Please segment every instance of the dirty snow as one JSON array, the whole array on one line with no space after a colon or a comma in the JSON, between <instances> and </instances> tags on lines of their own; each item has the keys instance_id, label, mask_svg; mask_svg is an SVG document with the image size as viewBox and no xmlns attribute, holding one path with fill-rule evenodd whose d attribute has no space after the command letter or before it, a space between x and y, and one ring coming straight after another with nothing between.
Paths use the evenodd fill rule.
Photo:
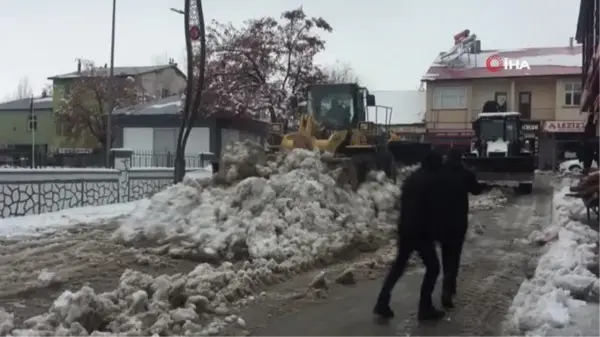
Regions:
<instances>
[{"instance_id":1,"label":"dirty snow","mask_svg":"<svg viewBox=\"0 0 600 337\"><path fill-rule=\"evenodd\" d=\"M139 201L99 206L90 206L67 209L55 212L6 218L0 219L0 237L13 239L17 238L34 237L51 233L61 229L66 229L74 226L87 225L97 225L106 224L122 216L128 215L137 210L141 211L149 205L149 200L145 199Z\"/></svg>"},{"instance_id":2,"label":"dirty snow","mask_svg":"<svg viewBox=\"0 0 600 337\"><path fill-rule=\"evenodd\" d=\"M531 233L530 240L538 244L547 242L548 250L540 259L533 277L523 282L509 310L508 333L542 336L550 335L598 335L598 323L580 317L597 317L599 282L597 275L598 261L598 232L572 218L581 214L583 207L581 200L564 196L568 193L568 187L564 187L554 195L554 211L552 224L541 231Z\"/></svg>"},{"instance_id":3,"label":"dirty snow","mask_svg":"<svg viewBox=\"0 0 600 337\"><path fill-rule=\"evenodd\" d=\"M387 242L395 226L394 202L400 189L388 180L382 172L375 174L355 193L347 186L340 186L338 176L340 170L328 170L315 153L297 150L272 162L257 162L261 157L253 146L228 149L235 152L221 161L226 176L211 178L198 178L188 175L183 182L154 195L147 209L135 211L114 234L114 239L129 245L142 245L155 252L212 263L201 263L189 274L164 275L156 277L129 269L122 274L118 288L110 292L99 294L87 286L77 291L66 291L56 300L46 314L30 318L24 322L24 329L12 330L13 335L49 334L78 336L101 330L119 334L138 335L217 335L227 324L245 325L244 319L230 315L230 307L237 301L253 293L258 286L280 281L317 263L326 262L351 250L373 250ZM10 327L10 314L3 315L0 311L0 318L5 317L8 322L0 325ZM43 274L39 279L52 280L51 274ZM253 160L252 166L243 164Z\"/></svg>"},{"instance_id":4,"label":"dirty snow","mask_svg":"<svg viewBox=\"0 0 600 337\"><path fill-rule=\"evenodd\" d=\"M222 171L211 177L188 174L183 182L155 194L144 208L135 208L113 234L113 240L149 253L189 259L199 263L192 272L154 277L145 273L128 269L121 275L118 287L110 292L98 293L87 285L76 291L66 291L56 299L47 313L26 319L19 329L14 329L13 315L0 309L0 334L10 332L14 336L37 335L81 336L90 334L143 336L154 335L218 335L227 326L245 326L244 319L231 314L233 307L252 297L264 285L283 281L295 274L319 264L328 263L355 251L371 251L388 244L398 215L393 206L400 192L399 186L388 180L383 172L375 172L354 193L342 178L344 170L327 168L317 153L298 149L286 155L269 158L258 144L246 142L229 145L221 161ZM506 201L501 192L495 192L488 196L479 196L472 208L498 207L493 204ZM52 284L60 281L52 271L42 270L37 279L39 283Z\"/></svg>"}]
</instances>

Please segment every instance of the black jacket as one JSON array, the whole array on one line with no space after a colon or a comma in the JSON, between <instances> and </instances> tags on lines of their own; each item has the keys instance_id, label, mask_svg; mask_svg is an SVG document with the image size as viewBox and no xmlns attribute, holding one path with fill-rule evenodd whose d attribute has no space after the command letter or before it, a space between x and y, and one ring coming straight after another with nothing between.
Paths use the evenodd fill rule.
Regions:
<instances>
[{"instance_id":1,"label":"black jacket","mask_svg":"<svg viewBox=\"0 0 600 337\"><path fill-rule=\"evenodd\" d=\"M462 163L462 153L457 151L451 150L444 165L441 176L442 181L440 183L444 191L442 193L444 201L442 203L444 216L445 228L451 231L445 233L457 233L464 236L468 225L469 199L469 194L477 195L482 192L481 186L478 182L474 173L466 168Z\"/></svg>"},{"instance_id":2,"label":"black jacket","mask_svg":"<svg viewBox=\"0 0 600 337\"><path fill-rule=\"evenodd\" d=\"M417 240L433 240L437 229L438 219L436 219L437 212L434 211L438 204L438 192L435 190L439 188L438 182L443 163L442 156L435 152L430 152L421 163L421 167L407 177L404 182L402 188L402 193L400 199L400 216L398 226L398 234L402 237Z\"/></svg>"}]
</instances>

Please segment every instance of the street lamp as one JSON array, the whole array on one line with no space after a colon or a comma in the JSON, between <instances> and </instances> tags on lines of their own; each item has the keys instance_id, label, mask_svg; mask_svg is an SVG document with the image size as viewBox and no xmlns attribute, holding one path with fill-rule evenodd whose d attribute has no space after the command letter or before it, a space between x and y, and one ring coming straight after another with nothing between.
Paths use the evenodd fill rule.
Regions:
<instances>
[{"instance_id":1,"label":"street lamp","mask_svg":"<svg viewBox=\"0 0 600 337\"><path fill-rule=\"evenodd\" d=\"M170 10L176 13L184 15L186 13L182 10L174 8L170 8Z\"/></svg>"},{"instance_id":2,"label":"street lamp","mask_svg":"<svg viewBox=\"0 0 600 337\"><path fill-rule=\"evenodd\" d=\"M110 66L108 83L109 85L109 95L107 116L106 137L105 143L106 151L106 166L110 168L110 156L112 144L112 115L114 107L114 64L115 42L115 33L116 11L116 0L113 0L112 7L112 23L110 59Z\"/></svg>"}]
</instances>

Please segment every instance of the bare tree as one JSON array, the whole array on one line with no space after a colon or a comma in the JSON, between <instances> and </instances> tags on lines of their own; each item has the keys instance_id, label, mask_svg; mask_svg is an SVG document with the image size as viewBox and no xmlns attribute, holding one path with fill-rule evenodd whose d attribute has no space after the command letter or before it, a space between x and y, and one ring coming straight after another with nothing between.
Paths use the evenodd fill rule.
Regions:
<instances>
[{"instance_id":1,"label":"bare tree","mask_svg":"<svg viewBox=\"0 0 600 337\"><path fill-rule=\"evenodd\" d=\"M45 84L42 90L42 92L41 96L44 97L52 97L53 95L53 85L52 83L49 83Z\"/></svg>"},{"instance_id":2,"label":"bare tree","mask_svg":"<svg viewBox=\"0 0 600 337\"><path fill-rule=\"evenodd\" d=\"M84 68L81 72L81 76L73 80L70 91L62 99L55 113L56 121L64 126L65 136L69 139L79 139L89 134L93 135L100 145L106 144L107 131L106 118L108 106L107 102L110 96L110 92L112 89L115 108L130 106L151 99L133 77L117 77L112 81L108 78L107 68L95 68L93 62L84 60Z\"/></svg>"},{"instance_id":3,"label":"bare tree","mask_svg":"<svg viewBox=\"0 0 600 337\"><path fill-rule=\"evenodd\" d=\"M174 60L167 55L166 51L165 53L156 55L153 56L152 60L153 64L158 65L165 65L169 64Z\"/></svg>"},{"instance_id":4,"label":"bare tree","mask_svg":"<svg viewBox=\"0 0 600 337\"><path fill-rule=\"evenodd\" d=\"M359 78L352 67L347 63L338 61L334 65L326 67L324 71L326 78L326 83L361 83Z\"/></svg>"},{"instance_id":5,"label":"bare tree","mask_svg":"<svg viewBox=\"0 0 600 337\"><path fill-rule=\"evenodd\" d=\"M17 85L16 91L12 93L14 94L7 96L8 100L15 100L20 99L31 98L33 95L33 91L30 84L28 77L24 76L19 81Z\"/></svg>"}]
</instances>

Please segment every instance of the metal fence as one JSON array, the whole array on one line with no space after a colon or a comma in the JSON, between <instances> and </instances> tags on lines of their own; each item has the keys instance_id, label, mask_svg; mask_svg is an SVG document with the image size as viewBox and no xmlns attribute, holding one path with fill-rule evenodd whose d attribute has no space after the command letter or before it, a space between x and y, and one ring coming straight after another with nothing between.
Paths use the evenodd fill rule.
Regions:
<instances>
[{"instance_id":1,"label":"metal fence","mask_svg":"<svg viewBox=\"0 0 600 337\"><path fill-rule=\"evenodd\" d=\"M160 153L149 151L135 151L132 156L130 163L131 167L174 167L176 154L173 152L166 152ZM189 155L184 156L186 167L197 168L208 166L215 156L206 152L205 154Z\"/></svg>"},{"instance_id":2,"label":"metal fence","mask_svg":"<svg viewBox=\"0 0 600 337\"><path fill-rule=\"evenodd\" d=\"M0 156L0 167L30 168L57 167L86 168L95 168L106 167L106 161L105 152L101 149L93 149L85 153L74 151L70 152L56 150L40 151L36 153L33 162L31 153L17 153L9 155ZM175 152L164 152L142 151L137 150L133 154L130 163L131 167L174 167L175 159ZM185 156L186 167L196 168L208 166L214 156L207 153L208 154L190 155Z\"/></svg>"}]
</instances>

